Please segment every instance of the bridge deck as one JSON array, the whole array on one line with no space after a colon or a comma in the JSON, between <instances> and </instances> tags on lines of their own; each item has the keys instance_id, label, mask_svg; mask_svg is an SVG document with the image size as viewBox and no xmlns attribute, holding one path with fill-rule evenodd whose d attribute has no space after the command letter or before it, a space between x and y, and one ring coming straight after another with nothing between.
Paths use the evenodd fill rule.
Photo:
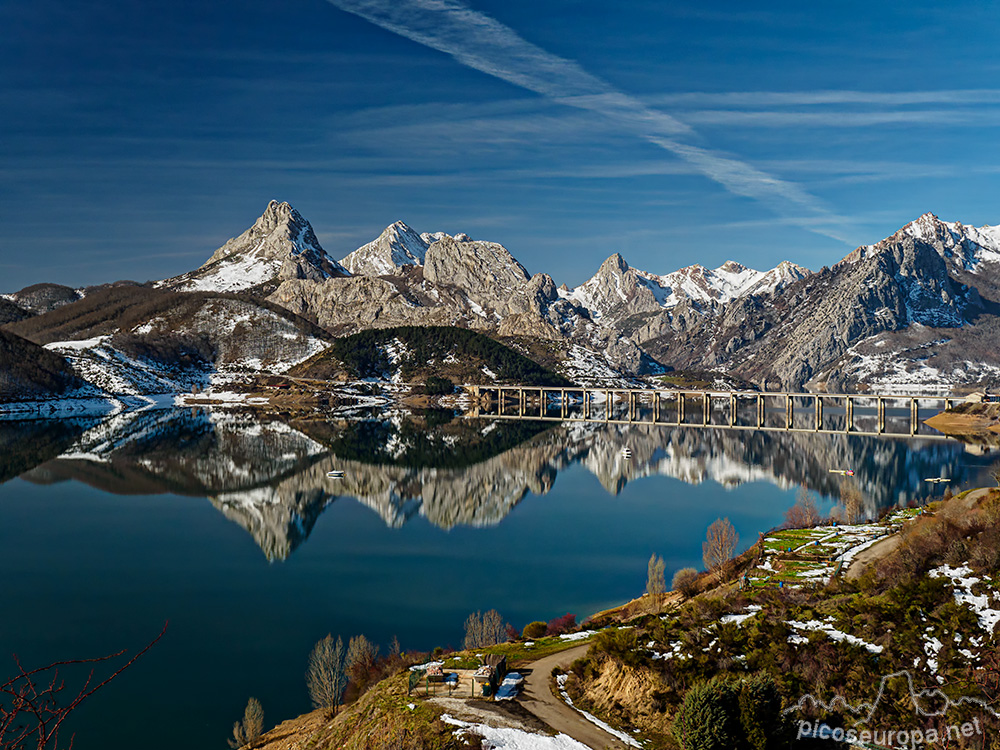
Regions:
<instances>
[{"instance_id":1,"label":"bridge deck","mask_svg":"<svg viewBox=\"0 0 1000 750\"><path fill-rule=\"evenodd\" d=\"M681 390L665 389L505 386L473 386L474 415L516 419L529 418L556 421L592 421L619 424L655 424L796 432L837 433L877 436L916 436L946 439L938 434L920 434L919 404L930 402L949 409L957 399L949 395L840 394L788 392L759 392L685 389ZM892 411L909 412L908 433L893 432L888 429ZM784 426L768 424L768 414L774 415L776 410L767 406L776 402L783 404ZM838 427L828 427L824 407L841 405L844 414L835 414ZM740 408L748 402L754 402L754 417L749 424L740 424ZM803 412L811 413L811 428L796 427L796 417L802 423ZM692 422L686 416L693 400L693 413L701 412L701 420ZM859 422L874 421L874 430L859 429ZM721 412L725 415L726 423L713 422L711 418ZM559 405L559 416L550 415L551 404ZM675 413L674 420L660 419L671 412ZM717 405L721 399L729 405L721 409ZM615 414L626 408L626 418ZM516 413L509 413L511 401L516 408Z\"/></svg>"}]
</instances>

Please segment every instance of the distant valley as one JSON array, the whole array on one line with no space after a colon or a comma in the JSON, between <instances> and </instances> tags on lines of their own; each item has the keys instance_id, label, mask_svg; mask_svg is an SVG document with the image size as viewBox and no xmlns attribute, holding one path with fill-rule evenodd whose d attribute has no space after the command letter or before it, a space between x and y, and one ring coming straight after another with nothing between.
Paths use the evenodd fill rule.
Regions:
<instances>
[{"instance_id":1,"label":"distant valley","mask_svg":"<svg viewBox=\"0 0 1000 750\"><path fill-rule=\"evenodd\" d=\"M514 382L525 369L498 372L497 361L525 357L553 382L639 384L675 369L736 378L762 390L936 390L989 385L1000 377L1000 353L993 344L1000 330L1000 227L973 228L925 214L884 240L858 248L833 266L813 272L787 261L768 271L756 271L731 260L716 270L697 265L660 275L630 267L621 254L613 253L589 280L572 290L545 273L530 274L505 246L460 234L420 233L397 221L377 238L336 261L322 248L309 222L288 204L272 201L250 228L221 247L199 268L169 279L143 283L121 281L83 289L43 283L0 297L0 400L9 403L72 398L127 406L153 397L241 389L262 375L336 373L341 382L359 377L401 383L443 374L461 382ZM373 367L362 373L335 343L366 329L410 330L370 343ZM421 354L413 327L468 330L456 348Z\"/></svg>"}]
</instances>

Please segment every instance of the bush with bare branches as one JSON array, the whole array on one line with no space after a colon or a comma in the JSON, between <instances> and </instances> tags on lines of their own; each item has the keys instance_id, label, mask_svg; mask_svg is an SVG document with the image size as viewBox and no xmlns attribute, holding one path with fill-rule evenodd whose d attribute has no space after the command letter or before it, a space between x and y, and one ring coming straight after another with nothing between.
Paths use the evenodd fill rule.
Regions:
<instances>
[{"instance_id":1,"label":"bush with bare branches","mask_svg":"<svg viewBox=\"0 0 1000 750\"><path fill-rule=\"evenodd\" d=\"M814 497L805 487L801 487L797 494L795 504L786 511L784 524L785 528L807 528L818 525L821 520L821 515Z\"/></svg>"},{"instance_id":2,"label":"bush with bare branches","mask_svg":"<svg viewBox=\"0 0 1000 750\"><path fill-rule=\"evenodd\" d=\"M697 593L697 583L699 576L698 571L691 567L679 569L674 575L672 581L672 589L689 598Z\"/></svg>"},{"instance_id":3,"label":"bush with bare branches","mask_svg":"<svg viewBox=\"0 0 1000 750\"><path fill-rule=\"evenodd\" d=\"M252 748L257 743L261 736L263 728L263 710L259 701L251 696L246 707L243 721L234 723L233 732L234 738L227 740L231 748Z\"/></svg>"},{"instance_id":4,"label":"bush with bare branches","mask_svg":"<svg viewBox=\"0 0 1000 750\"><path fill-rule=\"evenodd\" d=\"M92 666L75 694L66 693L65 673L81 666L103 664L112 664L114 660L124 655L126 651L95 658L58 661L42 667L29 670L25 669L15 654L17 674L0 685L0 750L23 750L30 746L43 750L57 747L61 728L66 719L85 700L120 675L148 651L163 637L167 628L166 623L161 633L125 663L99 682L95 682L96 666Z\"/></svg>"},{"instance_id":5,"label":"bush with bare branches","mask_svg":"<svg viewBox=\"0 0 1000 750\"><path fill-rule=\"evenodd\" d=\"M465 631L464 648L469 649L483 647L508 642L508 627L497 610L492 609L484 614L478 611L469 615L465 624Z\"/></svg>"}]
</instances>

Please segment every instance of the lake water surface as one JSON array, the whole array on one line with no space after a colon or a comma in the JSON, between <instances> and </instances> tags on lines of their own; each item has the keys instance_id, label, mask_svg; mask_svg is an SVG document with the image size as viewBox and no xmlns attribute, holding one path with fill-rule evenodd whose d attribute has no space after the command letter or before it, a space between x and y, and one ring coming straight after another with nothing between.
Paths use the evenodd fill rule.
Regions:
<instances>
[{"instance_id":1,"label":"lake water surface","mask_svg":"<svg viewBox=\"0 0 1000 750\"><path fill-rule=\"evenodd\" d=\"M681 566L701 567L701 545L708 525L721 516L733 521L744 548L781 521L801 485L817 493L829 509L843 479L830 468L853 468L872 518L883 508L924 500L944 489L923 481L926 477L951 476L953 491L982 481L993 457L977 454L952 441L654 426L469 420L442 411L285 423L194 410L140 412L99 419L0 423L0 677L14 673L13 652L27 666L141 647L169 620L167 635L143 659L80 708L73 723L77 750L219 748L251 695L262 701L268 726L311 709L303 678L310 649L322 636L363 634L386 649L395 634L406 651L460 645L467 614L496 607L514 627L572 612L579 618L642 594L649 555L665 557L668 577ZM344 470L344 479L327 479L330 469Z\"/></svg>"}]
</instances>

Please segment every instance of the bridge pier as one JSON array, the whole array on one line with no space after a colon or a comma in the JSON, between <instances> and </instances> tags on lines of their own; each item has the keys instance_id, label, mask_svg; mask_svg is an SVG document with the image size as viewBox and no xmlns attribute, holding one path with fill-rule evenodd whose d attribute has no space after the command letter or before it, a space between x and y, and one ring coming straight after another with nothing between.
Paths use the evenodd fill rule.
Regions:
<instances>
[{"instance_id":1,"label":"bridge pier","mask_svg":"<svg viewBox=\"0 0 1000 750\"><path fill-rule=\"evenodd\" d=\"M921 435L920 407L925 401L936 407L953 408L958 399L948 396L750 392L696 390L622 389L554 388L519 385L469 385L466 390L474 397L468 416L580 421L602 420L596 406L596 394L604 393L603 422L625 424L635 423L703 427L731 427L741 429L779 430L916 437ZM795 425L796 398L802 402L800 408L808 408L808 397L813 399L813 423ZM780 399L784 398L785 423L768 425L768 397L774 398L774 411L779 412ZM716 400L728 397L728 414L724 421L713 424L713 410ZM902 417L892 421L900 423L890 431L888 410L894 409L904 415L909 405L908 430ZM838 417L835 424L825 425L825 405L832 400ZM739 412L741 399L754 403L755 409L742 420ZM663 412L672 406L664 403L666 398L673 398L676 415L673 421ZM701 420L687 413L690 396L695 410L701 405ZM581 413L574 413L570 399L581 394ZM643 404L648 395L651 400L649 421L644 417ZM559 398L559 412L553 414L550 401ZM839 407L843 402L845 421L839 422ZM538 401L537 413L529 404L536 397ZM874 428L867 419L874 412ZM627 416L621 412L621 407L627 408ZM864 418L858 415L859 404Z\"/></svg>"}]
</instances>

